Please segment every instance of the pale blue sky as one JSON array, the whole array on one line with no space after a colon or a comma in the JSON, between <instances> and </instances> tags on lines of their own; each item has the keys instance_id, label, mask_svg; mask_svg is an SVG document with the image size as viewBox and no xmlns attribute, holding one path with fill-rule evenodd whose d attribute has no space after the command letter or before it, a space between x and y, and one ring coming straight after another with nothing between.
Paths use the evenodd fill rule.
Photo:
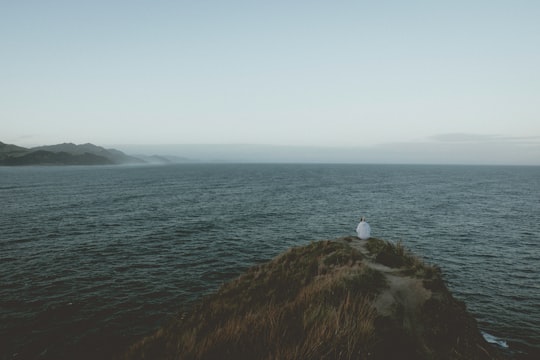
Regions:
<instances>
[{"instance_id":1,"label":"pale blue sky","mask_svg":"<svg viewBox=\"0 0 540 360\"><path fill-rule=\"evenodd\" d=\"M135 1L16 1L0 0L0 141L26 146L67 142L91 142L100 145L145 144L258 144L338 147L389 147L469 142L490 143L486 149L516 152L516 158L540 155L540 1Z\"/></svg>"}]
</instances>

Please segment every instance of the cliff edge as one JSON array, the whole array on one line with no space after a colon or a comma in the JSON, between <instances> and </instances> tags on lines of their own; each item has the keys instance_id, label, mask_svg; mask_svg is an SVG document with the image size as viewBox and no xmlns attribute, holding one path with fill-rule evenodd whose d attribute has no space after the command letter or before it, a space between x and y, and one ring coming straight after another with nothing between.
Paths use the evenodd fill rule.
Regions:
<instances>
[{"instance_id":1,"label":"cliff edge","mask_svg":"<svg viewBox=\"0 0 540 360\"><path fill-rule=\"evenodd\" d=\"M401 243L395 244L374 238L364 241L351 236L335 240L314 242L309 245L290 249L269 262L252 268L238 278L224 285L215 293L206 297L188 313L181 314L168 325L133 345L121 358L128 359L501 359L500 355L483 338L474 319L467 311L464 303L454 299L445 285L439 268L427 265L404 249Z\"/></svg>"}]
</instances>

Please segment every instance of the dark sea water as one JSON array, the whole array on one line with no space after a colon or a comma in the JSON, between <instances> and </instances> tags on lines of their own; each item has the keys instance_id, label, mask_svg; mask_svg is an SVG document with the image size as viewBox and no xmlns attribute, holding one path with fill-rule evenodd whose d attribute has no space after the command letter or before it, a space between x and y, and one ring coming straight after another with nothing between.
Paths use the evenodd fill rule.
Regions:
<instances>
[{"instance_id":1,"label":"dark sea water","mask_svg":"<svg viewBox=\"0 0 540 360\"><path fill-rule=\"evenodd\" d=\"M0 168L0 359L91 359L108 358L142 336L149 334L202 296L217 289L223 282L233 279L251 266L270 259L290 247L353 234L359 217L364 215L370 223L373 236L395 242L402 240L405 246L429 262L439 265L454 296L465 302L487 337L493 336L517 358L538 359L540 352L540 167L317 165L193 164L155 167L36 167Z\"/></svg>"}]
</instances>

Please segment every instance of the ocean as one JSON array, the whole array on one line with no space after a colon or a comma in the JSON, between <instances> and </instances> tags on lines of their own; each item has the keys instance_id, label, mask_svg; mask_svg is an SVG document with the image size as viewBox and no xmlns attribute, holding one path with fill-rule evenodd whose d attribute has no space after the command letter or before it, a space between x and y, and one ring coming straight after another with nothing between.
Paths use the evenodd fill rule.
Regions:
<instances>
[{"instance_id":1,"label":"ocean","mask_svg":"<svg viewBox=\"0 0 540 360\"><path fill-rule=\"evenodd\" d=\"M190 308L193 303L252 266L268 260L291 247L353 234L360 216L365 216L371 227L371 236L394 242L398 241L427 262L441 266L447 284L456 298L465 302L487 339L497 343L516 359L540 359L540 167L493 166L268 164L185 164L160 166L34 167L0 167L0 359L88 359L109 358Z\"/></svg>"}]
</instances>

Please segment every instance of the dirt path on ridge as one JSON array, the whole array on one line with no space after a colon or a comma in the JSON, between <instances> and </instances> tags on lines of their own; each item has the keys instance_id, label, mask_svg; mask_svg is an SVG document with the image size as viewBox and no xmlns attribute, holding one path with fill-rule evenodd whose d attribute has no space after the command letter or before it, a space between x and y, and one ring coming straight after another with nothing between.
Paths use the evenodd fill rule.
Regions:
<instances>
[{"instance_id":1,"label":"dirt path on ridge","mask_svg":"<svg viewBox=\"0 0 540 360\"><path fill-rule=\"evenodd\" d=\"M374 301L374 305L380 315L389 316L396 313L397 309L402 308L399 312L403 311L403 326L408 329L417 334L422 330L417 327L422 323L419 320L423 304L431 297L432 292L424 287L422 279L417 278L401 274L402 268L392 268L375 262L366 247L367 240L361 240L355 237L347 237L345 239L351 247L361 252L364 256L363 262L369 267L384 274L387 281L388 287L382 291Z\"/></svg>"}]
</instances>

